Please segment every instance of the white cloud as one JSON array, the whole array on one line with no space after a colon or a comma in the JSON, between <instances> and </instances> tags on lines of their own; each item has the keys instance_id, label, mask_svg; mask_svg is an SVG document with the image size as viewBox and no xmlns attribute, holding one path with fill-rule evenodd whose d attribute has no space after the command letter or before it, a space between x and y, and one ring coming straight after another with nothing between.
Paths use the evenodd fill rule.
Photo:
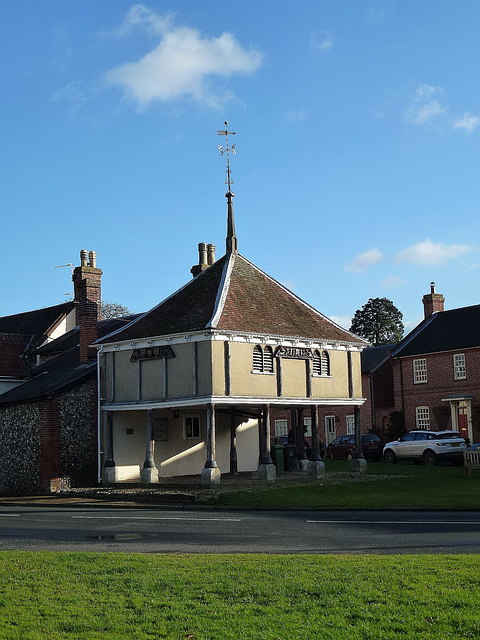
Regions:
<instances>
[{"instance_id":1,"label":"white cloud","mask_svg":"<svg viewBox=\"0 0 480 640\"><path fill-rule=\"evenodd\" d=\"M289 122L293 121L297 121L302 122L306 120L307 116L307 111L304 109L300 109L296 111L291 111L287 112L286 117Z\"/></svg>"},{"instance_id":2,"label":"white cloud","mask_svg":"<svg viewBox=\"0 0 480 640\"><path fill-rule=\"evenodd\" d=\"M345 271L361 273L384 259L384 255L378 248L373 248L368 251L358 255L348 264L344 268Z\"/></svg>"},{"instance_id":3,"label":"white cloud","mask_svg":"<svg viewBox=\"0 0 480 640\"><path fill-rule=\"evenodd\" d=\"M334 39L332 34L328 31L322 31L320 32L312 33L310 37L310 45L314 51L319 51L324 53L332 48L334 44Z\"/></svg>"},{"instance_id":4,"label":"white cloud","mask_svg":"<svg viewBox=\"0 0 480 640\"><path fill-rule=\"evenodd\" d=\"M52 101L64 100L70 104L71 111L75 112L82 107L84 103L88 100L87 93L82 82L72 82L59 90L50 97Z\"/></svg>"},{"instance_id":5,"label":"white cloud","mask_svg":"<svg viewBox=\"0 0 480 640\"><path fill-rule=\"evenodd\" d=\"M465 130L469 135L479 126L480 122L480 117L473 115L467 112L460 118L458 118L451 123L452 128L457 129L461 129Z\"/></svg>"},{"instance_id":6,"label":"white cloud","mask_svg":"<svg viewBox=\"0 0 480 640\"><path fill-rule=\"evenodd\" d=\"M417 243L399 252L394 259L398 262L405 262L417 265L423 265L442 264L450 260L469 252L473 250L473 246L466 244L458 245L452 244L448 245L443 243L435 243L428 239L424 241Z\"/></svg>"},{"instance_id":7,"label":"white cloud","mask_svg":"<svg viewBox=\"0 0 480 640\"><path fill-rule=\"evenodd\" d=\"M402 286L407 283L406 282L403 278L396 276L390 276L392 277L385 278L382 282L381 286L385 289L392 290L396 289L401 286Z\"/></svg>"},{"instance_id":8,"label":"white cloud","mask_svg":"<svg viewBox=\"0 0 480 640\"><path fill-rule=\"evenodd\" d=\"M337 324L346 329L349 330L352 322L352 318L349 316L337 316L333 315L328 317Z\"/></svg>"},{"instance_id":9,"label":"white cloud","mask_svg":"<svg viewBox=\"0 0 480 640\"><path fill-rule=\"evenodd\" d=\"M442 88L424 84L418 86L413 99L410 104L404 112L404 118L409 122L419 125L424 125L429 123L446 113L447 107L441 105L435 97L442 92Z\"/></svg>"},{"instance_id":10,"label":"white cloud","mask_svg":"<svg viewBox=\"0 0 480 640\"><path fill-rule=\"evenodd\" d=\"M122 23L118 28L111 32L111 34L120 37L127 36L137 27L154 34L161 34L170 29L173 21L173 14L171 13L160 15L141 4L136 4L131 7Z\"/></svg>"},{"instance_id":11,"label":"white cloud","mask_svg":"<svg viewBox=\"0 0 480 640\"><path fill-rule=\"evenodd\" d=\"M173 101L188 98L209 106L218 107L234 96L227 90L215 84L215 79L229 77L235 74L250 75L262 65L262 54L254 49L246 50L236 40L232 34L225 32L217 37L206 37L197 30L189 27L173 27L171 15L161 16L149 10L142 5L134 5L116 34L123 35L128 33L136 26L160 36L160 41L157 46L138 61L127 63L112 69L105 74L105 81L110 85L119 85L126 95L138 104L139 108L144 109L153 102Z\"/></svg>"}]
</instances>

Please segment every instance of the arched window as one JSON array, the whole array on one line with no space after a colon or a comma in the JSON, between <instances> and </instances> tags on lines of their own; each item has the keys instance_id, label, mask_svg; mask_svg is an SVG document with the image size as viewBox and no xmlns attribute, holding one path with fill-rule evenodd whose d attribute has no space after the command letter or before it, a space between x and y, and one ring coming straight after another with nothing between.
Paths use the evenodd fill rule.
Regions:
<instances>
[{"instance_id":1,"label":"arched window","mask_svg":"<svg viewBox=\"0 0 480 640\"><path fill-rule=\"evenodd\" d=\"M271 347L267 345L264 349L263 358L263 370L264 372L273 373L274 369L273 360L273 351Z\"/></svg>"},{"instance_id":2,"label":"arched window","mask_svg":"<svg viewBox=\"0 0 480 640\"><path fill-rule=\"evenodd\" d=\"M330 359L329 355L327 351L323 351L315 350L313 355L312 364L312 376L330 376Z\"/></svg>"},{"instance_id":3,"label":"arched window","mask_svg":"<svg viewBox=\"0 0 480 640\"><path fill-rule=\"evenodd\" d=\"M321 369L321 356L319 351L315 350L313 355L312 364L312 375L316 376L320 376L322 372Z\"/></svg>"},{"instance_id":4,"label":"arched window","mask_svg":"<svg viewBox=\"0 0 480 640\"><path fill-rule=\"evenodd\" d=\"M262 372L263 370L263 351L261 347L262 346L256 345L253 350L253 371Z\"/></svg>"},{"instance_id":5,"label":"arched window","mask_svg":"<svg viewBox=\"0 0 480 640\"><path fill-rule=\"evenodd\" d=\"M270 346L266 346L263 350L260 345L256 345L253 350L253 355L252 364L254 372L269 373L274 373L274 359L273 350Z\"/></svg>"},{"instance_id":6,"label":"arched window","mask_svg":"<svg viewBox=\"0 0 480 640\"><path fill-rule=\"evenodd\" d=\"M326 351L322 351L321 358L321 374L326 376L330 376L330 360L329 355Z\"/></svg>"}]
</instances>

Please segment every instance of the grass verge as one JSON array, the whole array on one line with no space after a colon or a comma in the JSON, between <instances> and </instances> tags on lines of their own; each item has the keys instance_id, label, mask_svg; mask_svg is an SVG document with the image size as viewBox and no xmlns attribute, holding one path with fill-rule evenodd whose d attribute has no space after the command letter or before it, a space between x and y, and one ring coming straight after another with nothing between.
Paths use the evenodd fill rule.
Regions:
<instances>
[{"instance_id":1,"label":"grass verge","mask_svg":"<svg viewBox=\"0 0 480 640\"><path fill-rule=\"evenodd\" d=\"M341 639L456 638L479 638L480 628L477 607L480 590L479 557L471 555L445 556L321 556L233 555L197 556L191 555L89 554L10 552L0 552L0 637L12 640L117 640L131 638L138 640L170 639L181 640L286 640Z\"/></svg>"},{"instance_id":2,"label":"grass verge","mask_svg":"<svg viewBox=\"0 0 480 640\"><path fill-rule=\"evenodd\" d=\"M345 461L336 461L326 460L325 465L327 476L326 482L286 486L276 486L245 491L238 490L221 493L210 498L210 504L235 507L239 506L262 507L365 508L455 508L480 509L480 471L472 473L472 479L466 479L464 467L446 466L428 467L408 464L390 465L383 463L368 463L368 472L362 477L348 475L349 463ZM331 472L339 472L338 476Z\"/></svg>"}]
</instances>

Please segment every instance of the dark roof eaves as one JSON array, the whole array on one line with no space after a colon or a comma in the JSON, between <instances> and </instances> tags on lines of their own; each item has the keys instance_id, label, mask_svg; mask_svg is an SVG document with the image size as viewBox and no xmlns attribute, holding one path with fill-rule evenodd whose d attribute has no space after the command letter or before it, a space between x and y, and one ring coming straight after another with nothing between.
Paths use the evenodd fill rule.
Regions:
<instances>
[{"instance_id":1,"label":"dark roof eaves","mask_svg":"<svg viewBox=\"0 0 480 640\"><path fill-rule=\"evenodd\" d=\"M443 312L437 312L425 319L400 341L396 349L392 351L392 357L402 357L400 352L428 326L433 322L438 315L438 313L445 313Z\"/></svg>"}]
</instances>

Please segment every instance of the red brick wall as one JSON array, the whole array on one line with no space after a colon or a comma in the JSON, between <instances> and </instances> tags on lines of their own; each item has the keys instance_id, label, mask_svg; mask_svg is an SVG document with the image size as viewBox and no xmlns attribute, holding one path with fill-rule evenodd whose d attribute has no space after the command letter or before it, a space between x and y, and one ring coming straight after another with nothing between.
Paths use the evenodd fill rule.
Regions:
<instances>
[{"instance_id":1,"label":"red brick wall","mask_svg":"<svg viewBox=\"0 0 480 640\"><path fill-rule=\"evenodd\" d=\"M416 406L428 406L430 410L430 429L436 429L452 428L451 419L450 404L441 399L456 395L472 395L472 414L475 439L480 439L480 432L478 428L480 395L480 348L471 349L416 356L405 357L396 361L394 372L395 405L397 409L404 412L406 430L416 429ZM419 357L425 357L427 364L427 382L414 384L413 379L413 360ZM454 380L454 372L453 357L454 353L461 353L465 354L466 374L466 380Z\"/></svg>"},{"instance_id":2,"label":"red brick wall","mask_svg":"<svg viewBox=\"0 0 480 640\"><path fill-rule=\"evenodd\" d=\"M40 415L40 480L42 487L49 487L51 479L55 478L60 476L60 419L58 402L58 398L53 398L42 401L39 405Z\"/></svg>"}]
</instances>

